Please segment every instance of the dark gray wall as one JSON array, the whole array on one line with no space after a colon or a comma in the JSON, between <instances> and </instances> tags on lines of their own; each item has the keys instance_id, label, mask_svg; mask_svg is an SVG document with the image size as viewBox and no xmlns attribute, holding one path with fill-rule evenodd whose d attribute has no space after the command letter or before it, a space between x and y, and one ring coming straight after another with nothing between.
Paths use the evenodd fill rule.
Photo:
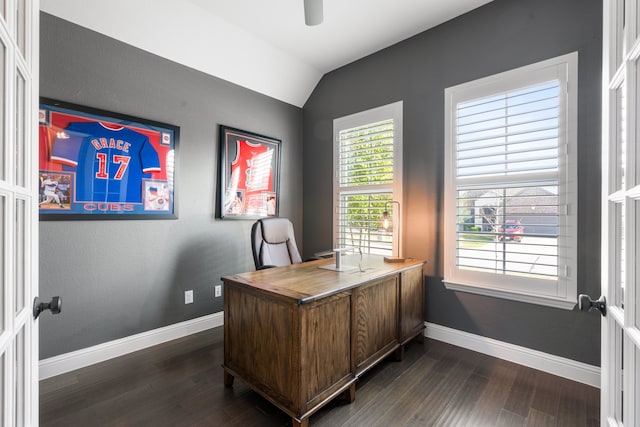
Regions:
<instances>
[{"instance_id":1,"label":"dark gray wall","mask_svg":"<svg viewBox=\"0 0 640 427\"><path fill-rule=\"evenodd\" d=\"M404 221L405 255L426 260L426 320L434 323L599 366L600 322L596 315L449 291L441 283L443 271L443 236L444 90L448 87L574 51L579 51L579 114L578 291L597 297L600 293L600 149L602 0L496 0L489 4L389 48L325 75L304 107L304 231L306 255L331 246L332 214L332 119L400 100L404 101Z\"/></svg>"},{"instance_id":2,"label":"dark gray wall","mask_svg":"<svg viewBox=\"0 0 640 427\"><path fill-rule=\"evenodd\" d=\"M62 295L63 313L54 317L45 314L40 323L40 356L45 358L221 311L223 298L213 299L213 286L219 284L221 276L253 269L249 235L252 222L215 219L213 214L218 187L218 125L223 124L282 139L282 161L280 214L291 218L296 228L298 243L302 247L302 110L169 61L44 13L41 17L41 73L40 88L42 96L172 124L181 127L176 176L179 219L162 221L82 221L40 222L40 296ZM194 289L194 304L184 305L184 292L188 289ZM243 60L241 51L237 58L219 58L226 61Z\"/></svg>"}]
</instances>

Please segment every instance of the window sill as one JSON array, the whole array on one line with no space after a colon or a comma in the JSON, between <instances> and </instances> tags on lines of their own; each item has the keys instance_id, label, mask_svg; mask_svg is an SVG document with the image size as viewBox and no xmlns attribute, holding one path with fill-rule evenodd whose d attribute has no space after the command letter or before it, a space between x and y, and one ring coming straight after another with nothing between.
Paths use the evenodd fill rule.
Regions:
<instances>
[{"instance_id":1,"label":"window sill","mask_svg":"<svg viewBox=\"0 0 640 427\"><path fill-rule=\"evenodd\" d=\"M546 306L568 310L572 310L577 303L577 299L564 299L545 296L540 295L522 294L501 289L495 289L459 283L454 283L449 281L443 280L445 287L449 290L464 292L493 297Z\"/></svg>"}]
</instances>

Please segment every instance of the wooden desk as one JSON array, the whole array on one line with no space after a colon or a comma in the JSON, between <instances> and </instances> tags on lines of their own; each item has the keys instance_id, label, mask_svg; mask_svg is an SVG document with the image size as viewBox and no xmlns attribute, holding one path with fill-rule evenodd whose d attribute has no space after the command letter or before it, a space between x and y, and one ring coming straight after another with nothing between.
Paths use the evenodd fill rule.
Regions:
<instances>
[{"instance_id":1,"label":"wooden desk","mask_svg":"<svg viewBox=\"0 0 640 427\"><path fill-rule=\"evenodd\" d=\"M424 326L423 261L410 259L400 263L384 263L381 256L365 256L363 263L364 271L338 272L319 268L333 263L333 258L224 277L224 355L225 385L231 388L235 376L242 379L253 389L292 417L293 425L307 427L310 415L336 396L345 393L350 402L355 398L355 380L393 351L401 359L403 344L415 337L422 337ZM347 255L342 258L342 265L358 265L359 255Z\"/></svg>"}]
</instances>

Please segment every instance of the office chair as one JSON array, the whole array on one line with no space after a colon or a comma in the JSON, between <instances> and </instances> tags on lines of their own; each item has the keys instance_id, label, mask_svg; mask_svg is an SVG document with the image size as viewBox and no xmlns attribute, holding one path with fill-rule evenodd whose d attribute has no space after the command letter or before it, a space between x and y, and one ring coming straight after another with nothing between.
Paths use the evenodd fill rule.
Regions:
<instances>
[{"instance_id":1,"label":"office chair","mask_svg":"<svg viewBox=\"0 0 640 427\"><path fill-rule=\"evenodd\" d=\"M251 235L252 251L256 270L293 264L301 263L302 259L297 247L294 234L293 226L290 220L286 218L274 217L258 219L252 226Z\"/></svg>"}]
</instances>

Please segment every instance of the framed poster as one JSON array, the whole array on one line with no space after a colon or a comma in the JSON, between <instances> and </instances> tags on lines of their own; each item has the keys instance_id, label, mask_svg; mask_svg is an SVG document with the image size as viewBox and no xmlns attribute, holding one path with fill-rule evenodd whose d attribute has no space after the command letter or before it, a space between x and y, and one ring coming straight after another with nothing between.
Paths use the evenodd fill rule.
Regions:
<instances>
[{"instance_id":1,"label":"framed poster","mask_svg":"<svg viewBox=\"0 0 640 427\"><path fill-rule=\"evenodd\" d=\"M278 215L279 203L280 140L221 125L220 130L220 168L221 172L220 183L220 217L224 219L252 219Z\"/></svg>"},{"instance_id":2,"label":"framed poster","mask_svg":"<svg viewBox=\"0 0 640 427\"><path fill-rule=\"evenodd\" d=\"M39 109L39 137L40 219L45 220L85 219L177 219L175 192L175 166L179 132L179 127L166 124L49 99L41 98Z\"/></svg>"}]
</instances>

